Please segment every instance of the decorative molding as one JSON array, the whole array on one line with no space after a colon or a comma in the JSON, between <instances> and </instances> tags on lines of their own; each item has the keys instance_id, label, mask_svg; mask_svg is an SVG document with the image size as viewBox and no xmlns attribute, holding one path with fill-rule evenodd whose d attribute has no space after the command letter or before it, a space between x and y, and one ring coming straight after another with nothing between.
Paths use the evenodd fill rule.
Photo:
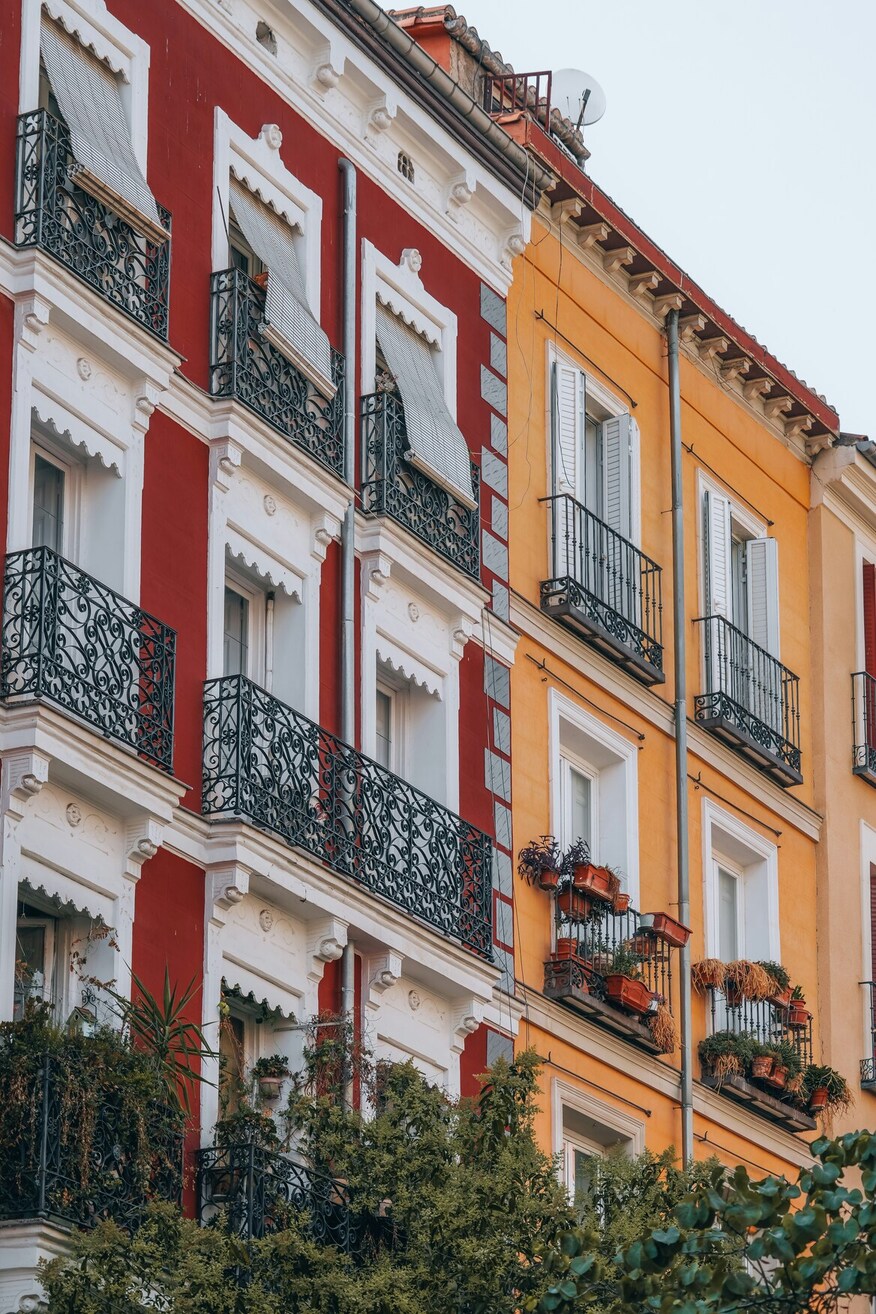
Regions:
<instances>
[{"instance_id":1,"label":"decorative molding","mask_svg":"<svg viewBox=\"0 0 876 1314\"><path fill-rule=\"evenodd\" d=\"M52 303L45 297L31 290L27 295L16 301L15 310L15 340L23 345L29 351L35 351L42 333L49 323Z\"/></svg>"},{"instance_id":2,"label":"decorative molding","mask_svg":"<svg viewBox=\"0 0 876 1314\"><path fill-rule=\"evenodd\" d=\"M679 317L679 329L681 340L688 345L695 347L697 336L705 331L707 321L705 316L699 313L695 313Z\"/></svg>"},{"instance_id":3,"label":"decorative molding","mask_svg":"<svg viewBox=\"0 0 876 1314\"><path fill-rule=\"evenodd\" d=\"M634 248L630 246L619 246L603 253L603 266L608 274L614 274L633 262L637 254Z\"/></svg>"},{"instance_id":4,"label":"decorative molding","mask_svg":"<svg viewBox=\"0 0 876 1314\"><path fill-rule=\"evenodd\" d=\"M583 250L588 250L597 244L606 242L613 231L607 223L601 221L592 224L581 226L577 229L576 234L579 247Z\"/></svg>"},{"instance_id":5,"label":"decorative molding","mask_svg":"<svg viewBox=\"0 0 876 1314\"><path fill-rule=\"evenodd\" d=\"M378 549L374 551L368 551L361 554L361 569L362 595L363 599L372 602L377 602L380 597L382 588L390 579L392 567L392 560L388 554Z\"/></svg>"},{"instance_id":6,"label":"decorative molding","mask_svg":"<svg viewBox=\"0 0 876 1314\"><path fill-rule=\"evenodd\" d=\"M722 354L729 349L730 343L728 339L722 335L718 335L705 339L700 339L696 345L701 358L704 362L709 363L717 356Z\"/></svg>"},{"instance_id":7,"label":"decorative molding","mask_svg":"<svg viewBox=\"0 0 876 1314\"><path fill-rule=\"evenodd\" d=\"M744 381L742 388L743 394L746 399L753 402L768 395L772 390L775 385L773 380L766 376Z\"/></svg>"},{"instance_id":8,"label":"decorative molding","mask_svg":"<svg viewBox=\"0 0 876 1314\"><path fill-rule=\"evenodd\" d=\"M559 225L567 225L573 220L580 218L584 207L583 201L576 196L551 204L551 215Z\"/></svg>"},{"instance_id":9,"label":"decorative molding","mask_svg":"<svg viewBox=\"0 0 876 1314\"><path fill-rule=\"evenodd\" d=\"M237 862L231 862L207 867L205 871L210 905L226 911L243 900L249 892L249 885L251 873L249 868Z\"/></svg>"},{"instance_id":10,"label":"decorative molding","mask_svg":"<svg viewBox=\"0 0 876 1314\"><path fill-rule=\"evenodd\" d=\"M647 271L639 274L630 276L629 283L629 289L632 294L641 298L646 302L651 299L651 295L656 289L661 281L659 273L652 271Z\"/></svg>"},{"instance_id":11,"label":"decorative molding","mask_svg":"<svg viewBox=\"0 0 876 1314\"><path fill-rule=\"evenodd\" d=\"M678 292L671 292L654 298L653 312L660 318L664 318L672 310L680 311L684 303L684 298L682 294Z\"/></svg>"},{"instance_id":12,"label":"decorative molding","mask_svg":"<svg viewBox=\"0 0 876 1314\"><path fill-rule=\"evenodd\" d=\"M790 411L794 403L792 397L786 394L766 398L763 407L765 416L770 419L781 420L782 415Z\"/></svg>"},{"instance_id":13,"label":"decorative molding","mask_svg":"<svg viewBox=\"0 0 876 1314\"><path fill-rule=\"evenodd\" d=\"M380 997L389 989L396 985L401 978L404 959L400 954L391 951L387 953L367 960L367 991L366 1006L373 1011L379 1007Z\"/></svg>"},{"instance_id":14,"label":"decorative molding","mask_svg":"<svg viewBox=\"0 0 876 1314\"><path fill-rule=\"evenodd\" d=\"M227 437L210 441L210 483L222 492L227 492L234 477L240 469L242 462L242 448L235 442Z\"/></svg>"},{"instance_id":15,"label":"decorative molding","mask_svg":"<svg viewBox=\"0 0 876 1314\"><path fill-rule=\"evenodd\" d=\"M484 1006L481 1000L472 997L466 999L456 1007L451 1016L451 1050L455 1053L462 1053L467 1037L475 1032L483 1022Z\"/></svg>"},{"instance_id":16,"label":"decorative molding","mask_svg":"<svg viewBox=\"0 0 876 1314\"><path fill-rule=\"evenodd\" d=\"M3 814L10 816L14 822L20 821L29 801L39 793L49 776L49 757L31 746L5 754L2 759L2 789L0 793Z\"/></svg>"},{"instance_id":17,"label":"decorative molding","mask_svg":"<svg viewBox=\"0 0 876 1314\"><path fill-rule=\"evenodd\" d=\"M743 356L724 359L720 362L721 376L728 382L734 382L737 378L741 379L750 372L752 363L750 359Z\"/></svg>"},{"instance_id":18,"label":"decorative molding","mask_svg":"<svg viewBox=\"0 0 876 1314\"><path fill-rule=\"evenodd\" d=\"M271 150L278 151L282 145L283 141L283 135L279 126L275 122L262 125L259 133L259 137L266 145Z\"/></svg>"},{"instance_id":19,"label":"decorative molding","mask_svg":"<svg viewBox=\"0 0 876 1314\"><path fill-rule=\"evenodd\" d=\"M509 268L514 259L522 255L526 248L526 239L522 231L518 228L514 228L505 235L502 247L502 264Z\"/></svg>"},{"instance_id":20,"label":"decorative molding","mask_svg":"<svg viewBox=\"0 0 876 1314\"><path fill-rule=\"evenodd\" d=\"M326 964L340 959L348 941L348 923L330 916L321 919L309 928L307 944L307 958L311 966L308 972L308 979L317 984L322 978Z\"/></svg>"},{"instance_id":21,"label":"decorative molding","mask_svg":"<svg viewBox=\"0 0 876 1314\"><path fill-rule=\"evenodd\" d=\"M162 843L167 824L150 816L142 816L129 822L125 829L125 872L130 880L138 880L144 863L156 855Z\"/></svg>"},{"instance_id":22,"label":"decorative molding","mask_svg":"<svg viewBox=\"0 0 876 1314\"><path fill-rule=\"evenodd\" d=\"M159 405L166 388L160 386L147 378L143 378L135 385L133 400L133 411L131 422L134 429L144 434L147 432L152 414Z\"/></svg>"}]
</instances>

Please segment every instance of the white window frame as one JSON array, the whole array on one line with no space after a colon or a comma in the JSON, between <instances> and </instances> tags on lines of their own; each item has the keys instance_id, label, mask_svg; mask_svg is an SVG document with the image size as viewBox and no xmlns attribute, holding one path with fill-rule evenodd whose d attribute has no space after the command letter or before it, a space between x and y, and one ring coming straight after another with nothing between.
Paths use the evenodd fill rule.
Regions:
<instances>
[{"instance_id":1,"label":"white window frame","mask_svg":"<svg viewBox=\"0 0 876 1314\"><path fill-rule=\"evenodd\" d=\"M40 433L36 432L32 437L29 466L28 501L28 542L32 545L35 483L35 463L37 454L64 473L64 516L61 555L76 566L80 550L80 531L82 507L82 467L75 459L64 455Z\"/></svg>"},{"instance_id":2,"label":"white window frame","mask_svg":"<svg viewBox=\"0 0 876 1314\"><path fill-rule=\"evenodd\" d=\"M707 957L719 957L719 903L717 885L718 865L740 870L744 881L753 879L746 874L746 867L765 864L766 900L759 904L765 916L767 943L764 952L758 952L757 958L781 962L781 946L779 901L778 847L711 799L703 797L702 807L704 919ZM744 862L739 856L743 852L751 858ZM736 854L728 853L728 848L736 849ZM746 926L745 941L750 938Z\"/></svg>"},{"instance_id":3,"label":"white window frame","mask_svg":"<svg viewBox=\"0 0 876 1314\"><path fill-rule=\"evenodd\" d=\"M40 31L43 10L77 39L84 48L89 49L119 76L121 98L128 120L134 153L145 179L147 175L148 134L148 98L150 46L111 14L103 0L41 0L22 0L22 23L20 58L19 113L35 111L39 102Z\"/></svg>"},{"instance_id":4,"label":"white window frame","mask_svg":"<svg viewBox=\"0 0 876 1314\"><path fill-rule=\"evenodd\" d=\"M303 184L285 165L281 155L282 135L276 125L265 124L256 138L251 138L217 105L214 114L214 155L212 233L212 267L215 272L229 268L229 249L230 181L232 176L277 212L294 231L296 252L302 268L309 307L316 320L321 323L321 252L322 198Z\"/></svg>"},{"instance_id":5,"label":"white window frame","mask_svg":"<svg viewBox=\"0 0 876 1314\"><path fill-rule=\"evenodd\" d=\"M32 926L44 926L46 930L45 943L45 960L49 965L49 972L44 973L42 999L52 1004L54 1010L58 1015L56 1020L62 1024L67 1018L60 1016L62 1009L62 1000L55 998L55 993L62 994L63 983L59 979L58 967L60 956L60 948L65 938L59 927L60 918L55 914L44 912L27 899L22 899L19 892L19 902L27 903L42 915L38 917L25 919L17 915L16 920L16 950L20 923L25 920Z\"/></svg>"},{"instance_id":6,"label":"white window frame","mask_svg":"<svg viewBox=\"0 0 876 1314\"><path fill-rule=\"evenodd\" d=\"M438 347L433 352L449 413L455 423L457 416L457 350L458 322L455 313L432 296L425 288L419 274L422 259L414 249L404 249L398 264L394 263L367 240L362 240L360 391L363 396L375 392L378 299Z\"/></svg>"},{"instance_id":7,"label":"white window frame","mask_svg":"<svg viewBox=\"0 0 876 1314\"><path fill-rule=\"evenodd\" d=\"M722 870L736 881L736 941L739 948L738 958L746 958L746 885L744 869L739 863L723 854L717 848L712 848L712 878L716 895L716 920L715 943L720 944L720 874Z\"/></svg>"},{"instance_id":8,"label":"white window frame","mask_svg":"<svg viewBox=\"0 0 876 1314\"><path fill-rule=\"evenodd\" d=\"M573 770L589 779L591 788L590 803L591 819L590 836L587 842L594 861L599 862L599 770L568 750L561 747L559 773L560 783L562 826L560 831L555 832L564 848L580 837L573 833L572 820L572 793L571 774Z\"/></svg>"},{"instance_id":9,"label":"white window frame","mask_svg":"<svg viewBox=\"0 0 876 1314\"><path fill-rule=\"evenodd\" d=\"M616 1137L616 1141L623 1143L624 1152L631 1157L637 1156L644 1152L646 1143L644 1122L628 1114L565 1080L555 1077L552 1081L551 1095L553 1151L565 1169L564 1143L567 1138L580 1141L580 1147L585 1149L587 1138L581 1138L577 1133L567 1134L564 1115L565 1110L578 1113L597 1123ZM603 1155L608 1147L594 1141L594 1149Z\"/></svg>"},{"instance_id":10,"label":"white window frame","mask_svg":"<svg viewBox=\"0 0 876 1314\"><path fill-rule=\"evenodd\" d=\"M702 470L698 470L696 502L697 511L698 579L698 598L699 616L706 616L708 603L707 569L708 565L708 548L705 519L706 493L710 492L726 499L730 504L731 530L734 523L750 539L768 538L768 527L765 521L737 502L730 491L718 482L708 477Z\"/></svg>"},{"instance_id":11,"label":"white window frame","mask_svg":"<svg viewBox=\"0 0 876 1314\"><path fill-rule=\"evenodd\" d=\"M267 658L266 643L266 595L264 591L230 566L226 567L225 587L248 601L247 634L247 669L244 675L263 688ZM224 600L223 602L223 639L224 637Z\"/></svg>"},{"instance_id":12,"label":"white window frame","mask_svg":"<svg viewBox=\"0 0 876 1314\"><path fill-rule=\"evenodd\" d=\"M617 860L619 855L599 853L599 859L621 867L625 878L624 890L629 893L634 907L639 907L639 854L638 747L631 741L607 726L557 690L552 688L549 692L549 786L551 802L551 832L558 836L564 833L562 759L577 757L563 746L562 722L566 722L609 753L623 775L623 807L625 822L623 829L613 828L623 835L625 850L622 862ZM588 763L587 768L600 774L607 768L597 768ZM605 788L601 779L599 793L605 802ZM596 830L600 829L597 815Z\"/></svg>"},{"instance_id":13,"label":"white window frame","mask_svg":"<svg viewBox=\"0 0 876 1314\"><path fill-rule=\"evenodd\" d=\"M551 381L554 364L559 363L576 370L584 376L586 398L585 413L589 413L590 399L606 414L597 422L601 425L608 419L629 415L635 426L631 449L631 505L630 509L631 543L636 547L641 547L641 443L639 430L630 406L603 384L598 377L590 373L574 356L558 347L554 342L547 341L546 400L545 405L546 462L548 474L547 489L555 490L552 448L553 422L552 406L553 394ZM550 540L550 524L547 535Z\"/></svg>"},{"instance_id":14,"label":"white window frame","mask_svg":"<svg viewBox=\"0 0 876 1314\"><path fill-rule=\"evenodd\" d=\"M390 709L390 749L388 769L400 777L405 778L408 765L407 742L407 687L393 682L386 677L385 666L383 672L379 669L375 687L375 742L374 747L376 756L376 700L378 694L383 694L389 699Z\"/></svg>"}]
</instances>

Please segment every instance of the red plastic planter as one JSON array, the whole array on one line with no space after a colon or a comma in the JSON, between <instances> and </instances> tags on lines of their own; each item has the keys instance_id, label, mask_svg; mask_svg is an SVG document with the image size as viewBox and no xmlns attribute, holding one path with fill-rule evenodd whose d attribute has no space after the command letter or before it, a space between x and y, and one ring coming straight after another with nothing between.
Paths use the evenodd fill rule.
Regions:
<instances>
[{"instance_id":1,"label":"red plastic planter","mask_svg":"<svg viewBox=\"0 0 876 1314\"><path fill-rule=\"evenodd\" d=\"M787 1069L774 1062L769 1076L765 1078L768 1084L776 1089L780 1090L785 1088L787 1080Z\"/></svg>"},{"instance_id":2,"label":"red plastic planter","mask_svg":"<svg viewBox=\"0 0 876 1314\"><path fill-rule=\"evenodd\" d=\"M613 912L618 915L625 914L628 910L630 906L630 895L627 893L619 893L616 896L613 903Z\"/></svg>"},{"instance_id":3,"label":"red plastic planter","mask_svg":"<svg viewBox=\"0 0 876 1314\"><path fill-rule=\"evenodd\" d=\"M560 893L557 900L558 907L561 913L571 921L585 921L592 911L593 906L591 898L587 894L575 889L567 888Z\"/></svg>"},{"instance_id":4,"label":"red plastic planter","mask_svg":"<svg viewBox=\"0 0 876 1314\"><path fill-rule=\"evenodd\" d=\"M610 872L605 867L597 867L589 863L576 865L572 879L574 887L579 890L586 890L594 896L606 902L613 902L615 895L616 883Z\"/></svg>"},{"instance_id":5,"label":"red plastic planter","mask_svg":"<svg viewBox=\"0 0 876 1314\"><path fill-rule=\"evenodd\" d=\"M655 913L651 931L666 943L675 948L682 948L687 944L692 930L665 913Z\"/></svg>"},{"instance_id":6,"label":"red plastic planter","mask_svg":"<svg viewBox=\"0 0 876 1314\"><path fill-rule=\"evenodd\" d=\"M608 999L613 1003L633 1013L644 1015L650 1011L653 995L645 982L622 974L612 974L604 978Z\"/></svg>"},{"instance_id":7,"label":"red plastic planter","mask_svg":"<svg viewBox=\"0 0 876 1314\"><path fill-rule=\"evenodd\" d=\"M559 884L560 878L559 872L552 870L542 870L538 878L538 885L544 891L550 892L555 890Z\"/></svg>"}]
</instances>

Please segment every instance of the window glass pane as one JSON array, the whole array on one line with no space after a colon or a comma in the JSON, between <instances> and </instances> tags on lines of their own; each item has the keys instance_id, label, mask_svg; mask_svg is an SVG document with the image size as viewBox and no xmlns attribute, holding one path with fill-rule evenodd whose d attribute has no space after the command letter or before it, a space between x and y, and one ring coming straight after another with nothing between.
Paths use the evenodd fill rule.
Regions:
<instances>
[{"instance_id":1,"label":"window glass pane","mask_svg":"<svg viewBox=\"0 0 876 1314\"><path fill-rule=\"evenodd\" d=\"M36 453L34 468L33 521L33 547L45 546L60 554L63 546L64 495L65 475L63 470Z\"/></svg>"},{"instance_id":2,"label":"window glass pane","mask_svg":"<svg viewBox=\"0 0 876 1314\"><path fill-rule=\"evenodd\" d=\"M747 633L748 628L747 579L746 556L746 544L744 540L734 536L731 541L732 622L740 629Z\"/></svg>"},{"instance_id":3,"label":"window glass pane","mask_svg":"<svg viewBox=\"0 0 876 1314\"><path fill-rule=\"evenodd\" d=\"M376 760L387 769L392 769L392 700L391 695L384 691L378 689L376 699Z\"/></svg>"},{"instance_id":4,"label":"window glass pane","mask_svg":"<svg viewBox=\"0 0 876 1314\"><path fill-rule=\"evenodd\" d=\"M736 960L740 956L739 933L739 897L738 878L731 872L719 867L718 876L719 955L722 961L729 962Z\"/></svg>"},{"instance_id":5,"label":"window glass pane","mask_svg":"<svg viewBox=\"0 0 876 1314\"><path fill-rule=\"evenodd\" d=\"M239 269L253 279L264 271L264 266L249 244L240 228L236 222L232 211L230 216L229 233L229 258L231 267Z\"/></svg>"},{"instance_id":6,"label":"window glass pane","mask_svg":"<svg viewBox=\"0 0 876 1314\"><path fill-rule=\"evenodd\" d=\"M245 1046L245 1024L242 1018L233 1014L222 1017L219 1040L220 1066L220 1099L224 1116L234 1112L238 1108L244 1092L244 1079L246 1063Z\"/></svg>"},{"instance_id":7,"label":"window glass pane","mask_svg":"<svg viewBox=\"0 0 876 1314\"><path fill-rule=\"evenodd\" d=\"M574 1198L576 1202L582 1200L589 1193L591 1182L591 1163L592 1155L578 1148L574 1148L573 1169L574 1173L573 1180Z\"/></svg>"},{"instance_id":8,"label":"window glass pane","mask_svg":"<svg viewBox=\"0 0 876 1314\"><path fill-rule=\"evenodd\" d=\"M51 965L47 958L47 927L45 922L31 921L24 917L18 921L16 936L14 995L14 1015L17 1019L22 1015L26 1001L30 999L42 999L50 997L51 987Z\"/></svg>"},{"instance_id":9,"label":"window glass pane","mask_svg":"<svg viewBox=\"0 0 876 1314\"><path fill-rule=\"evenodd\" d=\"M233 589L226 587L225 592L224 627L224 675L248 675L249 600Z\"/></svg>"},{"instance_id":10,"label":"window glass pane","mask_svg":"<svg viewBox=\"0 0 876 1314\"><path fill-rule=\"evenodd\" d=\"M601 517L602 513L601 431L601 424L588 415L585 419L584 430L584 450L581 465L581 485L579 495L584 505L597 516Z\"/></svg>"},{"instance_id":11,"label":"window glass pane","mask_svg":"<svg viewBox=\"0 0 876 1314\"><path fill-rule=\"evenodd\" d=\"M570 843L579 838L592 846L592 781L588 776L571 765L568 769L569 789L569 821L570 833L568 838Z\"/></svg>"}]
</instances>

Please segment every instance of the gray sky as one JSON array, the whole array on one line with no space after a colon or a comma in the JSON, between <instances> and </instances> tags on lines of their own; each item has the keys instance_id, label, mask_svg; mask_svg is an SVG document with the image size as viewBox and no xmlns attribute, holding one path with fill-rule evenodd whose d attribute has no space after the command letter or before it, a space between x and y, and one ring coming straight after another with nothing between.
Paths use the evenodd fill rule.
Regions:
<instances>
[{"instance_id":1,"label":"gray sky","mask_svg":"<svg viewBox=\"0 0 876 1314\"><path fill-rule=\"evenodd\" d=\"M876 304L876 255L867 248L876 215L876 0L687 0L456 0L456 8L517 71L574 66L591 72L606 90L606 117L586 130L590 175L731 315L839 410L843 429L876 435L876 400L873 396L875 339L867 306Z\"/></svg>"}]
</instances>

